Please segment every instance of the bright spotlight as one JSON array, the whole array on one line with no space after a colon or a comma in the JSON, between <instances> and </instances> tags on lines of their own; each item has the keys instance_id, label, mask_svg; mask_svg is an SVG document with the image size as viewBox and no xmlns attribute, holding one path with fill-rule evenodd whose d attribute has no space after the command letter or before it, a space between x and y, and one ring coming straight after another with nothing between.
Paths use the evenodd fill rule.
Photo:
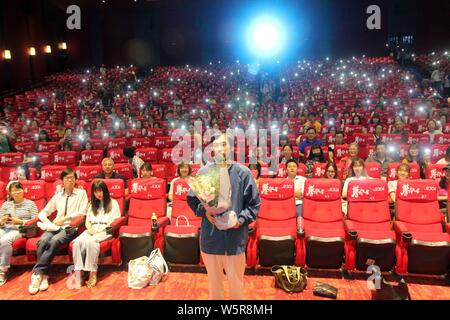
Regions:
<instances>
[{"instance_id":1,"label":"bright spotlight","mask_svg":"<svg viewBox=\"0 0 450 320\"><path fill-rule=\"evenodd\" d=\"M284 45L285 39L284 29L281 23L276 18L268 16L263 16L254 20L250 25L247 36L248 45L255 55L262 57L270 57L279 53L282 49Z\"/></svg>"}]
</instances>

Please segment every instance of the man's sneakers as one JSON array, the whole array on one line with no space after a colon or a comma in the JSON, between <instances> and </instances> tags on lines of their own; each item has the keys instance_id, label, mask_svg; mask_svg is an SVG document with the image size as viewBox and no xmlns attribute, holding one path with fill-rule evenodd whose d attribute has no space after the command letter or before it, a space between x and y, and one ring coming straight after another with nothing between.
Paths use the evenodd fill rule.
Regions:
<instances>
[{"instance_id":1,"label":"man's sneakers","mask_svg":"<svg viewBox=\"0 0 450 320\"><path fill-rule=\"evenodd\" d=\"M40 291L44 291L48 289L49 285L48 280L48 275L42 275L42 280L40 284L39 289Z\"/></svg>"},{"instance_id":2,"label":"man's sneakers","mask_svg":"<svg viewBox=\"0 0 450 320\"><path fill-rule=\"evenodd\" d=\"M32 295L33 295L39 292L41 283L43 279L43 276L39 274L33 273L32 277L31 278L31 282L28 288L29 293ZM48 283L47 284L48 286Z\"/></svg>"},{"instance_id":3,"label":"man's sneakers","mask_svg":"<svg viewBox=\"0 0 450 320\"><path fill-rule=\"evenodd\" d=\"M0 272L0 286L2 286L6 283L7 279L6 272Z\"/></svg>"}]
</instances>

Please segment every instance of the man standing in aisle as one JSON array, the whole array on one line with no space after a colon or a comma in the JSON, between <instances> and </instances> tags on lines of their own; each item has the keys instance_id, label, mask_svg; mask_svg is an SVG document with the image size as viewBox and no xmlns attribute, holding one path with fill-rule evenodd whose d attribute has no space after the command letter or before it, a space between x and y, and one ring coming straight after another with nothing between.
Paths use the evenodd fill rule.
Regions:
<instances>
[{"instance_id":1,"label":"man standing in aisle","mask_svg":"<svg viewBox=\"0 0 450 320\"><path fill-rule=\"evenodd\" d=\"M246 263L245 253L248 235L248 225L255 220L259 212L260 202L259 192L249 169L239 164L230 161L230 138L227 134L223 134L213 142L214 161L201 168L198 174L208 172L211 166L218 165L222 169L228 170L229 179L222 179L222 172L220 182L222 191L222 184L227 185L231 190L231 205L227 212L236 212L237 220L234 226L226 230L218 230L218 219L221 214L215 215L207 205L203 205L190 190L187 200L189 205L196 215L202 217L200 240L200 247L203 260L208 274L209 298L213 300L224 300L224 269L229 282L231 300L244 300L244 275Z\"/></svg>"}]
</instances>

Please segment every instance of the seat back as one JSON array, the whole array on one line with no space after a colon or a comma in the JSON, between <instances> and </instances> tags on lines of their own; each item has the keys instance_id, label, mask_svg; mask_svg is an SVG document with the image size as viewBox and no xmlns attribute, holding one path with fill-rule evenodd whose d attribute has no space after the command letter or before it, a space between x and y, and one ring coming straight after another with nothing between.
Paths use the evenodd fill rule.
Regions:
<instances>
[{"instance_id":1,"label":"seat back","mask_svg":"<svg viewBox=\"0 0 450 320\"><path fill-rule=\"evenodd\" d=\"M55 152L53 155L53 164L55 165L72 166L72 167L76 166L77 160L77 155L76 151L61 151L59 152Z\"/></svg>"},{"instance_id":2,"label":"seat back","mask_svg":"<svg viewBox=\"0 0 450 320\"><path fill-rule=\"evenodd\" d=\"M261 204L257 222L258 224L258 228L280 228L293 226L295 228L296 211L295 207L294 184L292 181L282 178L276 178L272 179L260 179L259 188L261 200Z\"/></svg>"},{"instance_id":3,"label":"seat back","mask_svg":"<svg viewBox=\"0 0 450 320\"><path fill-rule=\"evenodd\" d=\"M363 180L353 180L349 182L347 195L348 207L347 219L365 223L378 223L390 221L390 214L388 198L388 190L387 183L379 179L365 179Z\"/></svg>"},{"instance_id":4,"label":"seat back","mask_svg":"<svg viewBox=\"0 0 450 320\"><path fill-rule=\"evenodd\" d=\"M23 154L19 152L15 152L17 153L4 153L0 155L0 166L3 167L14 167L22 163L23 161Z\"/></svg>"},{"instance_id":5,"label":"seat back","mask_svg":"<svg viewBox=\"0 0 450 320\"><path fill-rule=\"evenodd\" d=\"M136 150L136 155L142 159L145 162L157 163L158 159L158 149L156 148L141 148Z\"/></svg>"},{"instance_id":6,"label":"seat back","mask_svg":"<svg viewBox=\"0 0 450 320\"><path fill-rule=\"evenodd\" d=\"M166 172L165 165L163 164L152 164L152 166L153 176L157 178L164 179L166 180Z\"/></svg>"},{"instance_id":7,"label":"seat back","mask_svg":"<svg viewBox=\"0 0 450 320\"><path fill-rule=\"evenodd\" d=\"M366 170L368 175L369 176L373 178L379 179L381 176L381 170L382 168L380 163L376 162L366 162L365 165Z\"/></svg>"},{"instance_id":8,"label":"seat back","mask_svg":"<svg viewBox=\"0 0 450 320\"><path fill-rule=\"evenodd\" d=\"M398 181L397 192L396 190L397 214L397 220L411 224L422 225L436 225L436 227L432 227L432 230L438 232L442 232L441 222L442 220L442 214L439 209L439 204L437 199L439 187L437 181L428 179L426 180L404 180Z\"/></svg>"},{"instance_id":9,"label":"seat back","mask_svg":"<svg viewBox=\"0 0 450 320\"><path fill-rule=\"evenodd\" d=\"M27 156L31 157L36 157L38 160L39 158L40 164L41 166L50 165L51 163L52 158L49 152L32 152L27 154Z\"/></svg>"},{"instance_id":10,"label":"seat back","mask_svg":"<svg viewBox=\"0 0 450 320\"><path fill-rule=\"evenodd\" d=\"M128 215L128 225L133 226L151 226L151 217L154 212L158 218L166 215L166 184L164 180L151 178L152 179L135 179L131 181L130 200Z\"/></svg>"},{"instance_id":11,"label":"seat back","mask_svg":"<svg viewBox=\"0 0 450 320\"><path fill-rule=\"evenodd\" d=\"M314 163L313 168L312 177L315 178L321 178L324 176L326 167L326 163Z\"/></svg>"},{"instance_id":12,"label":"seat back","mask_svg":"<svg viewBox=\"0 0 450 320\"><path fill-rule=\"evenodd\" d=\"M53 195L63 190L63 184L62 180L58 179L52 183L46 183L46 187L45 185L46 191L46 197L47 201L49 201ZM87 192L88 198L90 195L90 184L89 184L82 180L77 180L75 186L77 188L85 190Z\"/></svg>"},{"instance_id":13,"label":"seat back","mask_svg":"<svg viewBox=\"0 0 450 320\"><path fill-rule=\"evenodd\" d=\"M88 182L92 181L96 175L101 173L103 168L99 165L86 165L84 166L79 166L75 168L76 173L78 179Z\"/></svg>"},{"instance_id":14,"label":"seat back","mask_svg":"<svg viewBox=\"0 0 450 320\"><path fill-rule=\"evenodd\" d=\"M132 165L128 163L118 163L114 165L114 167L113 171L114 171L120 174L126 179L133 179L133 172Z\"/></svg>"},{"instance_id":15,"label":"seat back","mask_svg":"<svg viewBox=\"0 0 450 320\"><path fill-rule=\"evenodd\" d=\"M97 165L101 164L103 157L103 150L86 150L81 152L81 164L84 165Z\"/></svg>"},{"instance_id":16,"label":"seat back","mask_svg":"<svg viewBox=\"0 0 450 320\"><path fill-rule=\"evenodd\" d=\"M194 220L201 220L201 218L197 217L189 206L187 202L187 196L189 192L190 187L185 179L179 179L175 180L173 187L173 191L172 214L172 221L182 215L186 216L190 223ZM180 219L180 223L185 223L184 219Z\"/></svg>"},{"instance_id":17,"label":"seat back","mask_svg":"<svg viewBox=\"0 0 450 320\"><path fill-rule=\"evenodd\" d=\"M387 172L386 175L387 181L390 181L397 180L397 169L400 163L396 162L388 164ZM420 168L418 164L414 162L415 163L410 163L408 164L410 168L410 179L420 179Z\"/></svg>"},{"instance_id":18,"label":"seat back","mask_svg":"<svg viewBox=\"0 0 450 320\"><path fill-rule=\"evenodd\" d=\"M59 151L59 143L57 142L40 142L38 148L38 152L45 152L54 153Z\"/></svg>"},{"instance_id":19,"label":"seat back","mask_svg":"<svg viewBox=\"0 0 450 320\"><path fill-rule=\"evenodd\" d=\"M113 160L115 164L124 163L128 163L128 159L123 153L123 149L115 148L117 149L108 149L108 151L107 156Z\"/></svg>"},{"instance_id":20,"label":"seat back","mask_svg":"<svg viewBox=\"0 0 450 320\"><path fill-rule=\"evenodd\" d=\"M124 181L121 179L95 179L91 182L93 183L96 181L104 181L108 188L111 198L112 198L116 199L119 205L122 214L124 212L123 207L124 209L124 192L125 190L124 185ZM87 191L88 195L91 199L94 195L91 194L91 189L90 187Z\"/></svg>"},{"instance_id":21,"label":"seat back","mask_svg":"<svg viewBox=\"0 0 450 320\"><path fill-rule=\"evenodd\" d=\"M445 173L443 170L443 168L447 165L445 164L429 164L426 169L426 179L440 179L443 175L444 177Z\"/></svg>"},{"instance_id":22,"label":"seat back","mask_svg":"<svg viewBox=\"0 0 450 320\"><path fill-rule=\"evenodd\" d=\"M42 180L37 180L31 181L23 180L25 181L21 181L21 183L24 189L24 194L25 198L34 201L37 207L38 211L40 211L45 207L46 201L46 195L45 182Z\"/></svg>"},{"instance_id":23,"label":"seat back","mask_svg":"<svg viewBox=\"0 0 450 320\"><path fill-rule=\"evenodd\" d=\"M342 214L341 195L341 182L336 179L322 179L307 179L305 182L303 200L303 218L306 220L325 223L326 222L334 222L341 221L343 216Z\"/></svg>"},{"instance_id":24,"label":"seat back","mask_svg":"<svg viewBox=\"0 0 450 320\"><path fill-rule=\"evenodd\" d=\"M46 185L45 187L46 189L46 198L49 200L55 193L54 182L60 178L61 172L67 167L63 166L50 165L48 166L43 166L41 169L41 179L45 181Z\"/></svg>"}]
</instances>

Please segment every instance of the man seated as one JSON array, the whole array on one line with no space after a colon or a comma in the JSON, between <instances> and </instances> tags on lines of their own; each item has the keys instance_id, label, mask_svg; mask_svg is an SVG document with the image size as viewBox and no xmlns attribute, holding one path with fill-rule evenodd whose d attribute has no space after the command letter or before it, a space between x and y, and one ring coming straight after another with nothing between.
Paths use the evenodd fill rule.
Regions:
<instances>
[{"instance_id":1,"label":"man seated","mask_svg":"<svg viewBox=\"0 0 450 320\"><path fill-rule=\"evenodd\" d=\"M98 179L122 179L124 182L124 191L125 197L127 197L129 193L127 186L127 181L125 177L118 173L114 171L113 172L114 166L114 161L110 158L104 158L102 161L102 173L98 174L93 178Z\"/></svg>"},{"instance_id":2,"label":"man seated","mask_svg":"<svg viewBox=\"0 0 450 320\"><path fill-rule=\"evenodd\" d=\"M76 218L80 215L86 215L88 206L88 199L86 191L82 189L75 188L77 176L73 169L67 168L61 172L61 179L63 182L63 190L55 194L38 216L40 221L39 227L45 230L38 243L37 250L37 261L33 269L31 283L28 288L30 294L35 294L40 291L48 290L48 270L53 259L58 252L61 245L67 244L77 236L77 229L70 226L72 220ZM52 222L48 218L54 211L58 212L55 218Z\"/></svg>"},{"instance_id":3,"label":"man seated","mask_svg":"<svg viewBox=\"0 0 450 320\"><path fill-rule=\"evenodd\" d=\"M394 162L394 160L388 156L386 154L385 142L378 142L376 145L376 152L374 156L369 157L366 161L366 163L375 162L379 163L381 166L381 178L386 181L386 177L388 166L390 163Z\"/></svg>"}]
</instances>

